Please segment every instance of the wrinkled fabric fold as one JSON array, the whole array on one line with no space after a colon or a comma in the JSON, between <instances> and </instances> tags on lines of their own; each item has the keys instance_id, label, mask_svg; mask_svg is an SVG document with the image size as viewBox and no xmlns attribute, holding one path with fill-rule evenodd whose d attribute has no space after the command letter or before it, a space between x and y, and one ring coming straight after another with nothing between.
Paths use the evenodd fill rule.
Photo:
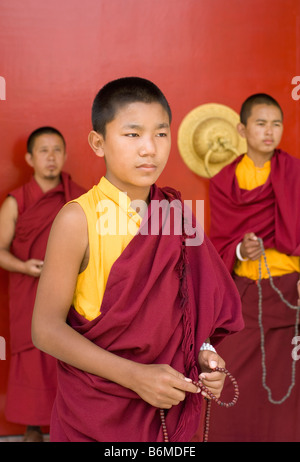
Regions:
<instances>
[{"instance_id":1,"label":"wrinkled fabric fold","mask_svg":"<svg viewBox=\"0 0 300 462\"><path fill-rule=\"evenodd\" d=\"M9 272L9 301L10 337L11 353L8 386L5 409L5 414L8 421L29 425L49 425L53 403L56 392L56 362L54 358L36 349L31 341L31 322L37 287L39 279L24 274ZM32 258L44 260L48 237L53 220L65 203L83 194L84 189L73 182L68 174L61 172L62 183L45 194L33 177L29 182L9 194L16 199L18 206L18 218L13 242L10 251L19 259L26 261Z\"/></svg>"},{"instance_id":2,"label":"wrinkled fabric fold","mask_svg":"<svg viewBox=\"0 0 300 462\"><path fill-rule=\"evenodd\" d=\"M62 181L59 185L45 194L33 177L30 181L21 187L9 193L12 196L17 200L18 206L18 218L16 226L15 235L11 248L11 253L24 262L32 258L44 260L48 238L53 220L65 203L81 195L85 190L73 182L67 173L63 172L61 175ZM12 353L17 353L33 347L31 339L31 320L37 287L39 279L20 273L9 272L9 279L10 332Z\"/></svg>"},{"instance_id":3,"label":"wrinkled fabric fold","mask_svg":"<svg viewBox=\"0 0 300 462\"><path fill-rule=\"evenodd\" d=\"M298 184L300 176L300 164L299 159L293 157L281 150L276 150L271 160L271 173L266 183L252 190L240 190L235 173L236 166L243 156L238 157L234 162L222 169L210 182L211 227L210 232L210 238L221 256L228 270L232 272L236 257L236 246L243 238L246 233L253 232L263 239L265 248L275 248L280 252L289 255L300 256L300 194L292 185Z\"/></svg>"},{"instance_id":4,"label":"wrinkled fabric fold","mask_svg":"<svg viewBox=\"0 0 300 462\"><path fill-rule=\"evenodd\" d=\"M101 307L101 316L89 322L71 307L68 318L69 325L100 347L127 359L145 364L167 364L194 380L198 378L199 368L197 362L199 348L209 335L217 344L226 334L236 332L243 327L239 296L229 274L206 236L202 245L195 247L186 246L185 234L176 235L171 225L170 235L162 234L162 227L168 218L163 212L158 235L145 234L145 227L150 225L154 215L154 201L181 199L176 191L152 186L150 205L141 225L140 231L132 240L111 268ZM53 411L51 427L51 441L94 441L117 442L142 441L147 442L163 441L159 410L149 405L133 392L107 380L79 370L60 361L58 367L58 391ZM190 441L198 429L203 399L200 394L187 394L186 400L166 412L166 423L171 441Z\"/></svg>"}]
</instances>

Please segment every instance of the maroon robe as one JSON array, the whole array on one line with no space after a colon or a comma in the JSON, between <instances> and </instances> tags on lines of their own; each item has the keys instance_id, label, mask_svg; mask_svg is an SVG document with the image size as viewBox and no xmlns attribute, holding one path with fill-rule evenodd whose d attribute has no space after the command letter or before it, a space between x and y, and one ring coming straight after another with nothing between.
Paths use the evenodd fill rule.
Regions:
<instances>
[{"instance_id":1,"label":"maroon robe","mask_svg":"<svg viewBox=\"0 0 300 462\"><path fill-rule=\"evenodd\" d=\"M245 233L252 232L263 239L265 248L274 248L283 253L290 255L300 255L300 160L293 157L280 150L276 150L271 160L271 173L266 183L250 191L239 188L235 172L236 166L242 156L225 168L211 180L210 196L211 202L211 239L222 257L228 269L232 273L236 257L236 245L242 240ZM226 412L216 407L212 408L210 431L210 441L251 442L300 441L300 428L297 422L300 405L300 366L296 362L296 384L287 400L281 405L269 403L267 392L262 385L262 360L260 331L258 321L258 290L256 281L235 275L234 279L241 296L245 329L231 338L226 339L218 349L218 353L226 358L226 364L231 373L238 378L240 397L237 405ZM278 402L284 397L291 383L292 339L295 335L296 312L285 305L271 287L268 279L264 279L262 283L263 313L262 317L265 341L267 377L266 382L272 392L272 398ZM273 278L274 284L293 305L297 305L297 295L296 282L300 276L297 272ZM230 384L225 383L223 395L226 401L232 394Z\"/></svg>"},{"instance_id":2,"label":"maroon robe","mask_svg":"<svg viewBox=\"0 0 300 462\"><path fill-rule=\"evenodd\" d=\"M210 181L211 221L210 238L217 249L229 271L232 272L236 257L236 246L243 238L246 233L253 232L263 239L265 248L274 248L283 253L290 255L300 255L300 196L299 192L300 176L300 159L295 158L280 150L276 150L271 160L271 172L266 183L250 191L239 188L238 182L235 173L236 167L242 157L237 158L233 163L224 168L214 177Z\"/></svg>"},{"instance_id":3,"label":"maroon robe","mask_svg":"<svg viewBox=\"0 0 300 462\"><path fill-rule=\"evenodd\" d=\"M243 327L239 297L230 276L209 240L205 237L203 244L194 247L186 245L185 235L165 234L161 231L156 235L144 234L145 228L152 221L153 201L144 219L139 233L135 236L112 267L101 307L101 315L92 321L87 321L72 308L69 313L68 321L72 327L97 345L119 356L145 364L168 364L194 380L198 378L199 370L197 359L200 346L210 336L212 343L218 344L225 335L236 332ZM58 390L53 412L50 430L51 441L58 441L151 442L163 440L159 410L148 404L132 391L102 378L79 370L59 361L58 372ZM200 394L187 394L185 401L167 411L166 422L171 441L190 441L198 429L203 399ZM174 190L153 187L151 191L151 200L172 200L179 197Z\"/></svg>"},{"instance_id":4,"label":"maroon robe","mask_svg":"<svg viewBox=\"0 0 300 462\"><path fill-rule=\"evenodd\" d=\"M34 348L31 338L31 320L39 278L35 278L21 273L9 272L10 342L12 355L6 405L6 415L8 420L18 423L36 425L45 425L50 423L51 400L55 391L56 382L55 361ZM52 223L55 217L64 204L84 193L84 189L73 182L68 174L62 172L61 176L62 182L56 187L46 193L42 191L34 178L9 194L16 199L18 206L18 218L14 237L11 247L11 252L18 258L24 261L32 258L44 260L47 242ZM44 363L44 371L40 368ZM40 359L40 353L45 359Z\"/></svg>"}]
</instances>

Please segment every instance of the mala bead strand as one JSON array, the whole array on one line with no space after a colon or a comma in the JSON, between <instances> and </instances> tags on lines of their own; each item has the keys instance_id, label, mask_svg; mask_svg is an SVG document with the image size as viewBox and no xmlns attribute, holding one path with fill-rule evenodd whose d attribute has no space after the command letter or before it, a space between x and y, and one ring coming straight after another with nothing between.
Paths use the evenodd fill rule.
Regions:
<instances>
[{"instance_id":1,"label":"mala bead strand","mask_svg":"<svg viewBox=\"0 0 300 462\"><path fill-rule=\"evenodd\" d=\"M260 331L260 339L262 371L262 385L267 392L268 396L268 399L272 404L279 405L288 399L292 390L296 383L296 360L292 359L291 372L291 383L285 395L282 399L278 400L273 399L271 390L267 383L266 353L265 348L265 338L263 322L263 299L261 282L262 278L262 270L261 268L262 262L260 257L259 262L259 277L257 281L258 291L258 323ZM270 286L278 295L283 303L288 307L296 310L296 315L294 331L295 331L294 337L298 337L299 329L299 306L292 305L285 299L282 293L274 284L272 276L268 265L262 238L257 238L260 245L266 269L268 274Z\"/></svg>"},{"instance_id":2,"label":"mala bead strand","mask_svg":"<svg viewBox=\"0 0 300 462\"><path fill-rule=\"evenodd\" d=\"M192 381L195 385L200 387L201 391L203 391L208 394L212 401L216 402L217 405L226 407L227 408L231 407L235 405L238 399L239 395L239 391L237 382L233 376L229 373L227 369L223 368L216 367L213 371L216 371L224 373L231 381L233 385L234 389L234 397L232 401L228 403L223 402L218 398L203 384L201 380L197 382Z\"/></svg>"},{"instance_id":3,"label":"mala bead strand","mask_svg":"<svg viewBox=\"0 0 300 462\"><path fill-rule=\"evenodd\" d=\"M193 384L198 387L209 396L210 399L206 398L207 404L205 416L205 421L203 442L208 442L208 437L209 427L211 407L211 402L214 401L217 405L222 406L227 408L231 407L235 405L238 399L239 395L239 391L237 382L233 376L229 373L227 369L217 367L212 371L216 371L224 373L231 381L233 385L234 389L234 396L231 402L227 403L223 402L218 398L203 384L201 380L197 381L192 381ZM169 440L165 418L164 410L160 408L160 415L163 434L164 442L169 442Z\"/></svg>"},{"instance_id":4,"label":"mala bead strand","mask_svg":"<svg viewBox=\"0 0 300 462\"><path fill-rule=\"evenodd\" d=\"M164 442L169 442L168 434L166 425L165 418L164 410L162 409L160 409L160 415L162 428L163 434Z\"/></svg>"},{"instance_id":5,"label":"mala bead strand","mask_svg":"<svg viewBox=\"0 0 300 462\"><path fill-rule=\"evenodd\" d=\"M211 403L211 402L209 399L205 398L207 408L206 406L206 408L204 425L203 442L208 442L209 425L210 421Z\"/></svg>"}]
</instances>

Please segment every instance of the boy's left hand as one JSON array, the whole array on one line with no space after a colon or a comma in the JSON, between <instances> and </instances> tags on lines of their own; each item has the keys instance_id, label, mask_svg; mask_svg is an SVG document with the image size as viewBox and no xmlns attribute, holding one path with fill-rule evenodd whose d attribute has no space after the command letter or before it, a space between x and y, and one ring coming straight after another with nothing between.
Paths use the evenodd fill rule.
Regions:
<instances>
[{"instance_id":1,"label":"boy's left hand","mask_svg":"<svg viewBox=\"0 0 300 462\"><path fill-rule=\"evenodd\" d=\"M199 352L198 359L200 367L202 371L199 377L204 385L219 399L221 392L223 388L224 382L226 377L224 373L216 371L212 372L212 368L213 369L217 367L224 368L225 366L225 361L217 354L209 350L204 350ZM202 392L202 395L209 399L209 396L204 392Z\"/></svg>"}]
</instances>

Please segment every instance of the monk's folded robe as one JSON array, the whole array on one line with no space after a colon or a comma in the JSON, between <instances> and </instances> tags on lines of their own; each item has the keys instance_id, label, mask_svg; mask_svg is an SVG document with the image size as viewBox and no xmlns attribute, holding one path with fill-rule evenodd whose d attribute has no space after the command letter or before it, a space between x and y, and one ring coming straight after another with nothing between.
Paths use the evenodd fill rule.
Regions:
<instances>
[{"instance_id":1,"label":"monk's folded robe","mask_svg":"<svg viewBox=\"0 0 300 462\"><path fill-rule=\"evenodd\" d=\"M225 413L215 405L211 410L210 442L262 442L299 441L300 435L298 420L300 373L299 367L296 363L295 386L291 388L291 395L281 404L269 403L268 394L262 384L263 374L261 345L262 341L258 318L258 306L259 296L257 282L253 276L258 273L258 269L242 277L236 274L236 245L242 240L245 233L253 232L263 239L268 265L278 273L272 278L275 285L292 305L296 305L297 301L296 285L299 275L296 256L300 256L300 196L299 192L300 170L300 160L276 149L271 161L270 173L264 184L248 190L239 187L240 178L236 168L243 159L243 155L225 168L211 180L210 198L211 202L211 240L216 247L233 277L241 297L245 324L245 328L236 335L229 338L220 345L218 352L226 358L227 367L238 380L240 393L238 405L230 409ZM280 401L286 394L292 383L292 340L295 335L296 311L287 307L270 285L269 278L264 278L261 283L262 289L262 317L266 370L266 384L270 388L273 401ZM226 381L223 392L224 400L230 398L232 392ZM241 262L237 265L246 264L250 262Z\"/></svg>"},{"instance_id":2,"label":"monk's folded robe","mask_svg":"<svg viewBox=\"0 0 300 462\"><path fill-rule=\"evenodd\" d=\"M85 191L81 187L74 182L67 173L62 172L61 176L62 180L58 186L45 193L41 189L33 177L29 182L8 194L16 198L18 205L18 218L16 226L14 239L11 248L11 252L22 261L26 261L32 258L37 259L44 260L48 238L53 221L59 211L65 203L80 196ZM11 350L13 354L34 346L31 340L31 321L37 287L39 279L22 273L11 272L9 276L10 324Z\"/></svg>"},{"instance_id":3,"label":"monk's folded robe","mask_svg":"<svg viewBox=\"0 0 300 462\"><path fill-rule=\"evenodd\" d=\"M77 331L100 347L122 357L144 364L167 364L196 381L199 373L198 352L203 342L209 337L215 346L226 336L242 329L243 325L239 295L228 272L206 235L201 245L192 246L184 232L177 235L172 225L169 233L162 231L168 222L170 206L163 210L158 234L151 234L151 221L156 217L155 206L164 201L180 200L178 193L170 188L160 189L154 185L151 190L151 201L139 231L112 266L98 317L90 321L71 308L67 321ZM60 361L58 367L58 389L51 421L51 441L98 441L109 442L142 441L147 442L163 441L159 410L145 402L134 392L108 380L77 369ZM188 393L184 401L166 412L166 423L171 441L190 441L198 429L203 401L201 394ZM195 222L188 224L185 216L183 231L195 230Z\"/></svg>"},{"instance_id":4,"label":"monk's folded robe","mask_svg":"<svg viewBox=\"0 0 300 462\"><path fill-rule=\"evenodd\" d=\"M230 272L232 273L236 258L236 246L243 238L246 233L253 232L263 240L265 248L275 248L280 252L289 255L300 256L300 199L299 188L294 185L299 185L300 177L300 161L281 150L276 150L271 160L271 172L267 181L263 185L251 190L240 189L235 173L236 167L241 160L242 156L239 157L210 180L211 221L210 238Z\"/></svg>"},{"instance_id":5,"label":"monk's folded robe","mask_svg":"<svg viewBox=\"0 0 300 462\"><path fill-rule=\"evenodd\" d=\"M10 331L10 348L11 354L8 384L6 397L5 414L8 421L26 425L49 425L53 403L56 392L56 360L52 357L35 348L31 339L31 322L38 282L38 278L15 272L9 272L9 309ZM56 187L45 193L41 189L33 177L29 182L10 193L16 200L18 205L18 219L16 225L14 240L11 246L11 252L18 258L24 261L34 258L44 260L47 242L53 220L65 203L76 198L84 193L84 189L72 181L69 175L62 171L61 178L61 183Z\"/></svg>"}]
</instances>

